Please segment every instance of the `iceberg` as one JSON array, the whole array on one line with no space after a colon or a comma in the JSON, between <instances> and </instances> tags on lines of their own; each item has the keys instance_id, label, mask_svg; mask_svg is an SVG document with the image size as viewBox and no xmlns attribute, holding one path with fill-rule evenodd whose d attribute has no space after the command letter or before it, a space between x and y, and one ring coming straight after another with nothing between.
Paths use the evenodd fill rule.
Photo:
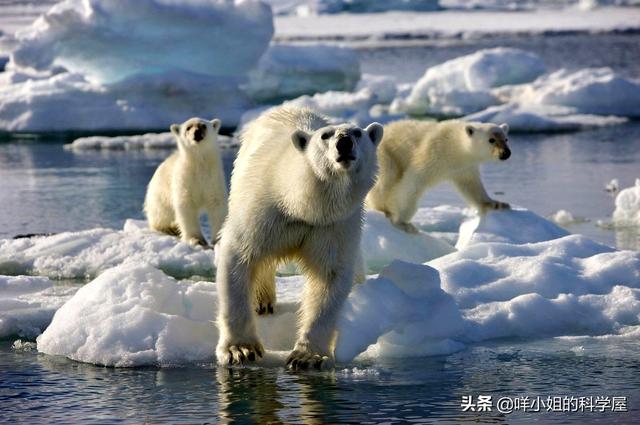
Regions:
<instances>
[{"instance_id":1,"label":"iceberg","mask_svg":"<svg viewBox=\"0 0 640 425\"><path fill-rule=\"evenodd\" d=\"M545 65L537 55L517 49L501 47L481 50L471 54L453 59L427 69L423 77L417 81L406 97L398 97L392 105L392 110L415 115L458 116L469 114L500 103L499 99L490 92L493 87L526 83L534 80L545 72Z\"/></svg>"},{"instance_id":2,"label":"iceberg","mask_svg":"<svg viewBox=\"0 0 640 425\"><path fill-rule=\"evenodd\" d=\"M6 72L0 74L0 129L11 131L97 130L112 129L164 129L173 122L182 122L191 116L218 117L228 126L234 126L251 103L239 87L267 48L273 33L272 16L269 7L258 1L192 0L180 3L169 0L144 0L133 2L125 9L117 0L66 0L55 5L30 26L16 34L17 44L11 54Z\"/></svg>"},{"instance_id":3,"label":"iceberg","mask_svg":"<svg viewBox=\"0 0 640 425\"><path fill-rule=\"evenodd\" d=\"M256 68L250 72L248 82L244 89L252 99L262 103L280 101L318 92L335 91L352 91L360 79L360 66L357 53L351 49L326 45L315 45L303 46L276 44L271 46L261 58Z\"/></svg>"}]
</instances>

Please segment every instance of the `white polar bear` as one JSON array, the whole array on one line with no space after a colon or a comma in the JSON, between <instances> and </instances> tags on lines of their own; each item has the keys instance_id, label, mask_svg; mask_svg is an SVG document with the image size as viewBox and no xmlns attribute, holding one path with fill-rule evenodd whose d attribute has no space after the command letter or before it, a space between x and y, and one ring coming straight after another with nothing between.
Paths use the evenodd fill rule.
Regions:
<instances>
[{"instance_id":1,"label":"white polar bear","mask_svg":"<svg viewBox=\"0 0 640 425\"><path fill-rule=\"evenodd\" d=\"M232 173L228 215L221 234L217 279L219 295L219 320L220 336L217 348L217 359L220 364L239 364L262 357L263 349L256 333L255 312L272 312L275 301L275 271L278 262L297 259L307 280L303 293L297 342L286 363L290 369L323 368L332 364L337 315L352 287L357 262L363 217L363 201L374 182L377 169L376 148L382 138L383 127L375 122L363 130L348 124L333 126L323 117L308 109L280 108L266 112L248 126L241 136L242 142Z\"/></svg>"},{"instance_id":2,"label":"white polar bear","mask_svg":"<svg viewBox=\"0 0 640 425\"><path fill-rule=\"evenodd\" d=\"M507 145L508 124L497 125L489 123L467 122L454 120L439 122L408 120L400 120L385 126L385 135L379 149L379 175L375 186L368 195L366 200L367 208L381 211L398 227L413 234L419 231L409 222L417 210L420 198L427 189L444 180L452 181L465 200L478 209L481 214L490 209L510 209L508 204L491 199L487 193L480 178L479 165L483 162L508 159L511 153Z\"/></svg>"},{"instance_id":3,"label":"white polar bear","mask_svg":"<svg viewBox=\"0 0 640 425\"><path fill-rule=\"evenodd\" d=\"M182 240L193 245L207 246L206 240L202 233L200 225L200 214L203 210L208 216L213 243L224 221L227 210L227 190L223 167L217 142L217 135L222 121L216 119L209 121L198 118L192 118L180 125L174 123L170 128L177 140L178 150L161 163L155 172L149 184L144 204L144 209L151 229L173 235L179 235Z\"/></svg>"}]
</instances>

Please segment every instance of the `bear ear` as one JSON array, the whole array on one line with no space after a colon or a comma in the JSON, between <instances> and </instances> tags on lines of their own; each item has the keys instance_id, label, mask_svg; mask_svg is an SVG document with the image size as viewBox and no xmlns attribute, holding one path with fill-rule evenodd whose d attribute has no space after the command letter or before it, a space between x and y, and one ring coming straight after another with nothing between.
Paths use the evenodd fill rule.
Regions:
<instances>
[{"instance_id":1,"label":"bear ear","mask_svg":"<svg viewBox=\"0 0 640 425\"><path fill-rule=\"evenodd\" d=\"M310 139L310 135L305 132L301 130L297 130L291 135L293 144L299 151L304 152L307 146Z\"/></svg>"},{"instance_id":2,"label":"bear ear","mask_svg":"<svg viewBox=\"0 0 640 425\"><path fill-rule=\"evenodd\" d=\"M509 131L509 125L507 123L503 123L498 126L501 128L505 135L507 135Z\"/></svg>"},{"instance_id":3,"label":"bear ear","mask_svg":"<svg viewBox=\"0 0 640 425\"><path fill-rule=\"evenodd\" d=\"M173 124L170 126L170 130L175 136L179 136L180 134L180 125L178 124Z\"/></svg>"},{"instance_id":4,"label":"bear ear","mask_svg":"<svg viewBox=\"0 0 640 425\"><path fill-rule=\"evenodd\" d=\"M377 146L380 142L382 140L384 131L382 125L376 122L374 122L365 128L365 130L369 136L369 137L374 145Z\"/></svg>"},{"instance_id":5,"label":"bear ear","mask_svg":"<svg viewBox=\"0 0 640 425\"><path fill-rule=\"evenodd\" d=\"M467 125L465 128L467 135L471 137L474 134L475 130L473 126L471 125Z\"/></svg>"},{"instance_id":6,"label":"bear ear","mask_svg":"<svg viewBox=\"0 0 640 425\"><path fill-rule=\"evenodd\" d=\"M221 120L219 119L213 119L212 121L211 119L211 124L215 132L218 132L221 126Z\"/></svg>"}]
</instances>

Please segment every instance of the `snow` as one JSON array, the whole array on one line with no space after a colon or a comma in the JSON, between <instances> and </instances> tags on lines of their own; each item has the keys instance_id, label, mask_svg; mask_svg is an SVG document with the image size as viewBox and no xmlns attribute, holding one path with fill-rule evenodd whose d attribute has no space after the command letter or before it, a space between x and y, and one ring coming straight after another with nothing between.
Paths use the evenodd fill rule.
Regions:
<instances>
[{"instance_id":1,"label":"snow","mask_svg":"<svg viewBox=\"0 0 640 425\"><path fill-rule=\"evenodd\" d=\"M45 277L21 276L6 276L0 275L0 339L15 335L26 338L34 338L44 331L50 322L54 314L71 296L76 288L70 287L54 286L51 280Z\"/></svg>"},{"instance_id":2,"label":"snow","mask_svg":"<svg viewBox=\"0 0 640 425\"><path fill-rule=\"evenodd\" d=\"M615 201L615 209L613 213L613 223L616 227L635 226L640 226L640 179L636 179L635 185L621 190L617 195Z\"/></svg>"},{"instance_id":3,"label":"snow","mask_svg":"<svg viewBox=\"0 0 640 425\"><path fill-rule=\"evenodd\" d=\"M357 53L351 49L325 45L308 45L304 46L276 44L271 46L259 61L257 68L250 73L249 80L245 90L254 99L260 102L270 102L297 97L302 95L328 91L352 91L360 78L360 68Z\"/></svg>"},{"instance_id":4,"label":"snow","mask_svg":"<svg viewBox=\"0 0 640 425\"><path fill-rule=\"evenodd\" d=\"M572 213L566 210L559 210L550 216L550 221L551 221L561 226L566 226L575 223L577 220Z\"/></svg>"},{"instance_id":5,"label":"snow","mask_svg":"<svg viewBox=\"0 0 640 425\"><path fill-rule=\"evenodd\" d=\"M66 0L54 6L29 27L16 33L17 45L11 54L8 71L0 75L0 128L9 131L94 130L103 129L159 129L193 116L215 116L230 126L236 125L242 113L250 107L250 102L239 86L267 48L273 32L272 17L269 8L257 1L192 0L180 3L167 0L143 0L135 3L134 7L122 8L118 0Z\"/></svg>"},{"instance_id":6,"label":"snow","mask_svg":"<svg viewBox=\"0 0 640 425\"><path fill-rule=\"evenodd\" d=\"M495 87L531 82L545 72L545 67L542 61L537 55L513 48L494 48L481 50L471 54L453 59L427 69L424 75L414 86L406 99L398 98L394 103L392 109L414 115L459 116L476 112L499 103L499 101L489 90Z\"/></svg>"},{"instance_id":7,"label":"snow","mask_svg":"<svg viewBox=\"0 0 640 425\"><path fill-rule=\"evenodd\" d=\"M36 274L53 278L90 279L107 269L128 262L150 264L173 276L186 277L195 275L204 276L214 276L214 251L191 246L174 237L154 232L145 228L139 229L131 225L127 225L124 231L100 228L76 232L65 232L51 236L0 240L0 273L13 274Z\"/></svg>"},{"instance_id":8,"label":"snow","mask_svg":"<svg viewBox=\"0 0 640 425\"><path fill-rule=\"evenodd\" d=\"M131 150L154 149L176 149L176 143L175 136L170 132L164 133L147 133L140 135L106 136L94 136L77 138L71 144L65 145L65 149L76 150L80 151L85 150ZM218 135L217 140L220 147L225 148L235 147L239 144L230 136Z\"/></svg>"}]
</instances>

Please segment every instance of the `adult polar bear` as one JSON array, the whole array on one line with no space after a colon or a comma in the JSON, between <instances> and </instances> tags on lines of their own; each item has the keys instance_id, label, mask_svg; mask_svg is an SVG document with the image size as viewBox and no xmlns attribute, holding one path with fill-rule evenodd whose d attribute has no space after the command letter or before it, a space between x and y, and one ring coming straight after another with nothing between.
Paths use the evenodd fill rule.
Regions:
<instances>
[{"instance_id":1,"label":"adult polar bear","mask_svg":"<svg viewBox=\"0 0 640 425\"><path fill-rule=\"evenodd\" d=\"M239 364L262 357L263 349L256 332L254 309L262 313L275 303L275 269L280 261L292 259L299 261L307 280L303 293L297 342L286 363L290 369L322 368L332 364L337 315L352 287L359 247L363 215L363 200L374 183L377 167L376 148L382 138L383 127L373 122L365 130L346 124L333 126L323 117L308 109L285 108L268 111L248 126L241 136L242 142L232 173L228 215L222 231L217 274L220 336L217 348L217 359L220 364Z\"/></svg>"},{"instance_id":2,"label":"adult polar bear","mask_svg":"<svg viewBox=\"0 0 640 425\"><path fill-rule=\"evenodd\" d=\"M366 198L367 207L383 212L396 226L410 233L416 233L417 229L409 222L416 212L420 198L427 189L444 180L452 181L465 200L482 213L491 209L509 209L509 204L491 199L487 193L480 178L479 165L483 162L508 159L511 153L507 145L508 125L451 120L440 122L409 120L401 120L385 125L385 135L378 152L380 171L376 184Z\"/></svg>"}]
</instances>

